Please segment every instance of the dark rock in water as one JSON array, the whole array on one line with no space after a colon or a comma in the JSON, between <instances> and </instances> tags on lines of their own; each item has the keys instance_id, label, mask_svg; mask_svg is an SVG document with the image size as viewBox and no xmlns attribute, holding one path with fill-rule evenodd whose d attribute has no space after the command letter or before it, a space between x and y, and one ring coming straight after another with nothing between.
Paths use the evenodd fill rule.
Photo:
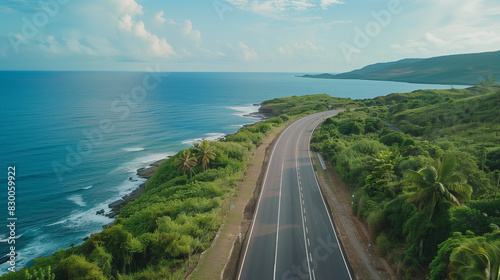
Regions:
<instances>
[{"instance_id":1,"label":"dark rock in water","mask_svg":"<svg viewBox=\"0 0 500 280\"><path fill-rule=\"evenodd\" d=\"M167 160L167 158L160 160L155 162L150 165L152 166L157 167L161 165L161 164Z\"/></svg>"},{"instance_id":2,"label":"dark rock in water","mask_svg":"<svg viewBox=\"0 0 500 280\"><path fill-rule=\"evenodd\" d=\"M118 200L108 205L111 210L109 213L105 214L103 210L97 211L101 214L107 217L114 218L119 214L119 210L129 202L134 200L138 198L142 194L145 192L146 183L144 183L139 186L139 188L133 191L129 194L121 199ZM170 157L159 160L151 164L146 168L141 168L137 170L137 175L142 178L149 179L153 174L158 167ZM130 177L129 178L130 181L138 181Z\"/></svg>"},{"instance_id":3,"label":"dark rock in water","mask_svg":"<svg viewBox=\"0 0 500 280\"><path fill-rule=\"evenodd\" d=\"M138 180L136 179L132 179L134 178L130 177L127 179L132 182L136 182Z\"/></svg>"},{"instance_id":4,"label":"dark rock in water","mask_svg":"<svg viewBox=\"0 0 500 280\"><path fill-rule=\"evenodd\" d=\"M70 247L74 247L76 245L74 244L70 244Z\"/></svg>"},{"instance_id":5,"label":"dark rock in water","mask_svg":"<svg viewBox=\"0 0 500 280\"><path fill-rule=\"evenodd\" d=\"M2 264L10 260L10 257L11 256L7 255L1 258L0 259L0 264ZM16 252L15 256L17 257L18 255Z\"/></svg>"},{"instance_id":6,"label":"dark rock in water","mask_svg":"<svg viewBox=\"0 0 500 280\"><path fill-rule=\"evenodd\" d=\"M85 237L83 239L84 242L90 238L89 236Z\"/></svg>"},{"instance_id":7,"label":"dark rock in water","mask_svg":"<svg viewBox=\"0 0 500 280\"><path fill-rule=\"evenodd\" d=\"M107 214L104 215L111 218L112 218L119 214L119 210L125 205L129 202L134 200L138 198L139 196L145 192L145 189L146 183L144 183L139 186L139 188L133 191L129 194L121 199L114 202L108 205L109 208L111 208L111 212Z\"/></svg>"},{"instance_id":8,"label":"dark rock in water","mask_svg":"<svg viewBox=\"0 0 500 280\"><path fill-rule=\"evenodd\" d=\"M149 179L157 168L158 167L147 167L149 168L144 168L137 171L137 174L139 177Z\"/></svg>"},{"instance_id":9,"label":"dark rock in water","mask_svg":"<svg viewBox=\"0 0 500 280\"><path fill-rule=\"evenodd\" d=\"M96 215L104 215L105 214L105 210L103 209L102 209L98 211L97 210Z\"/></svg>"},{"instance_id":10,"label":"dark rock in water","mask_svg":"<svg viewBox=\"0 0 500 280\"><path fill-rule=\"evenodd\" d=\"M261 111L257 112L253 112L243 115L243 117L257 118L263 120L269 119L270 117L270 115ZM252 124L251 124L249 125L254 125Z\"/></svg>"}]
</instances>

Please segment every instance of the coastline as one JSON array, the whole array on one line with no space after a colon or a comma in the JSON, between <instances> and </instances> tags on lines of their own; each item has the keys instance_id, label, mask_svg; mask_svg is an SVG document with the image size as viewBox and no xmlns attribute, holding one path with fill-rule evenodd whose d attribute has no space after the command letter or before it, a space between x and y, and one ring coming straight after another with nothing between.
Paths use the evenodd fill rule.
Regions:
<instances>
[{"instance_id":1,"label":"coastline","mask_svg":"<svg viewBox=\"0 0 500 280\"><path fill-rule=\"evenodd\" d=\"M159 166L168 159L171 157L169 157L158 160L152 163L147 167L143 168L139 168L135 173L141 178L146 179L146 181L138 186L139 187L128 194L117 200L107 205L111 209L108 213L104 213L104 209L95 213L98 215L103 215L110 218L115 218L119 215L120 211L124 206L138 198L146 192L146 185L148 181L153 175ZM254 123L248 124L243 125L241 129L245 127L254 125L260 122L268 119L273 116L268 112L266 112L259 107L258 111L249 113L242 116L244 117L257 119ZM222 140L230 134L228 134L223 137L216 140L217 141ZM252 104L257 107L262 105L261 104ZM235 133L240 130L238 130L233 133Z\"/></svg>"},{"instance_id":2,"label":"coastline","mask_svg":"<svg viewBox=\"0 0 500 280\"><path fill-rule=\"evenodd\" d=\"M120 209L130 202L140 197L145 191L146 184L149 179L160 165L170 157L166 157L168 158L161 159L152 163L146 168L141 168L137 170L136 174L141 178L147 179L145 183L140 184L138 188L134 190L130 193L122 197L122 198L111 203L107 206L112 210L108 213L104 215L108 217L113 218L120 214Z\"/></svg>"}]
</instances>

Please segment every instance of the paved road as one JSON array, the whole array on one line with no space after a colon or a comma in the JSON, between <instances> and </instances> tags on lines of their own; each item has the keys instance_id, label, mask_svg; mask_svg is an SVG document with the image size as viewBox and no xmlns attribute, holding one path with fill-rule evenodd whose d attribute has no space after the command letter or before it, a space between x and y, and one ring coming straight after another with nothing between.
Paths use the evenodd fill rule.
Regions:
<instances>
[{"instance_id":1,"label":"paved road","mask_svg":"<svg viewBox=\"0 0 500 280\"><path fill-rule=\"evenodd\" d=\"M241 268L238 275L238 279L246 280L287 279L353 279L347 266L347 262L339 246L339 242L315 177L310 155L310 137L315 127L327 117L337 114L340 111L329 111L308 116L293 123L284 130L276 142L272 153L254 218L244 250Z\"/></svg>"}]
</instances>

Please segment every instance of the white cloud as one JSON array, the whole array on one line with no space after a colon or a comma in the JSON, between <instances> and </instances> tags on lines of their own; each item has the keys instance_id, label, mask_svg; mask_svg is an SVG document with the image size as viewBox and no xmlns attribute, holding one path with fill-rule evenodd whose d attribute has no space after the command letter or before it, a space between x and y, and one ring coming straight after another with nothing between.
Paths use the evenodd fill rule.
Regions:
<instances>
[{"instance_id":1,"label":"white cloud","mask_svg":"<svg viewBox=\"0 0 500 280\"><path fill-rule=\"evenodd\" d=\"M118 12L123 14L124 13L129 14L133 16L138 15L143 15L143 7L140 5L134 0L110 0L110 2L116 5L118 9Z\"/></svg>"},{"instance_id":2,"label":"white cloud","mask_svg":"<svg viewBox=\"0 0 500 280\"><path fill-rule=\"evenodd\" d=\"M415 3L419 6L425 6L425 9L412 9L412 22L418 19L424 14L429 20L423 22L411 28L411 32L405 34L406 39L399 42L393 41L391 48L397 52L406 56L410 55L415 56L433 56L462 53L478 52L498 50L500 43L500 22L494 19L500 17L500 8L497 1L485 0L467 1L469 0L444 0L440 1L426 0L420 0Z\"/></svg>"},{"instance_id":3,"label":"white cloud","mask_svg":"<svg viewBox=\"0 0 500 280\"><path fill-rule=\"evenodd\" d=\"M408 40L402 44L394 44L390 46L398 52L405 53L416 54L420 53L429 54L433 53L435 54L448 53L471 52L468 50L482 51L493 50L497 50L500 43L500 34L493 31L479 31L477 32L460 34L440 38L428 32L423 36L421 38Z\"/></svg>"},{"instance_id":4,"label":"white cloud","mask_svg":"<svg viewBox=\"0 0 500 280\"><path fill-rule=\"evenodd\" d=\"M325 57L325 48L319 44L316 44L310 41L306 40L304 41L298 41L292 44L288 44L281 46L277 48L279 54L293 59L316 60L322 61Z\"/></svg>"},{"instance_id":5,"label":"white cloud","mask_svg":"<svg viewBox=\"0 0 500 280\"><path fill-rule=\"evenodd\" d=\"M297 50L316 51L321 51L325 49L323 47L319 45L315 45L315 44L309 41L306 41L302 42L297 42L296 41L295 46Z\"/></svg>"},{"instance_id":6,"label":"white cloud","mask_svg":"<svg viewBox=\"0 0 500 280\"><path fill-rule=\"evenodd\" d=\"M196 40L200 40L201 38L201 34L199 30L193 29L193 25L191 21L190 20L186 20L183 29L183 31L185 35L191 37Z\"/></svg>"},{"instance_id":7,"label":"white cloud","mask_svg":"<svg viewBox=\"0 0 500 280\"><path fill-rule=\"evenodd\" d=\"M146 45L146 49L148 52L148 54L161 57L169 57L175 55L175 53L171 45L167 43L166 38L159 38L157 35L153 34L146 29L144 22L140 21L136 23L132 21L134 20L127 13L120 19L119 27L130 33L137 38L142 39L141 41L135 43L142 45Z\"/></svg>"},{"instance_id":8,"label":"white cloud","mask_svg":"<svg viewBox=\"0 0 500 280\"><path fill-rule=\"evenodd\" d=\"M343 2L336 0L321 0L320 4L318 0L245 0L224 0L238 9L248 11L266 17L283 20L291 20L305 22L320 18L321 17L303 17L297 16L302 12L321 7L324 9L328 6L336 4L343 4Z\"/></svg>"},{"instance_id":9,"label":"white cloud","mask_svg":"<svg viewBox=\"0 0 500 280\"><path fill-rule=\"evenodd\" d=\"M163 24L166 20L163 16L164 15L164 11L163 10L161 11L155 15L155 19L159 24Z\"/></svg>"},{"instance_id":10,"label":"white cloud","mask_svg":"<svg viewBox=\"0 0 500 280\"><path fill-rule=\"evenodd\" d=\"M242 42L240 41L238 44L240 48L241 52L243 56L244 60L249 61L254 61L259 59L259 56L257 52L253 49L246 45Z\"/></svg>"},{"instance_id":11,"label":"white cloud","mask_svg":"<svg viewBox=\"0 0 500 280\"><path fill-rule=\"evenodd\" d=\"M293 51L291 47L287 44L288 45L278 47L278 52L283 55L290 56L292 56L294 52Z\"/></svg>"},{"instance_id":12,"label":"white cloud","mask_svg":"<svg viewBox=\"0 0 500 280\"><path fill-rule=\"evenodd\" d=\"M128 31L132 31L132 28L134 24L132 18L129 14L125 14L121 16L118 23L118 28L124 30Z\"/></svg>"},{"instance_id":13,"label":"white cloud","mask_svg":"<svg viewBox=\"0 0 500 280\"><path fill-rule=\"evenodd\" d=\"M320 5L322 9L327 9L328 7L329 6L339 4L344 4L344 2L337 0L321 0L321 4Z\"/></svg>"},{"instance_id":14,"label":"white cloud","mask_svg":"<svg viewBox=\"0 0 500 280\"><path fill-rule=\"evenodd\" d=\"M67 39L69 40L65 40L66 45L68 50L73 54L86 55L90 56L94 56L96 55L94 51L90 48L86 46L81 44L78 40L74 39Z\"/></svg>"},{"instance_id":15,"label":"white cloud","mask_svg":"<svg viewBox=\"0 0 500 280\"><path fill-rule=\"evenodd\" d=\"M316 5L306 1L291 1L292 5L292 7L296 10L300 11L305 10L309 9L307 8L315 7Z\"/></svg>"},{"instance_id":16,"label":"white cloud","mask_svg":"<svg viewBox=\"0 0 500 280\"><path fill-rule=\"evenodd\" d=\"M62 42L58 41L53 35L48 35L43 38L39 41L39 45L42 50L48 53L58 55L80 55L95 56L96 54L89 46L85 46L75 39L62 39Z\"/></svg>"}]
</instances>

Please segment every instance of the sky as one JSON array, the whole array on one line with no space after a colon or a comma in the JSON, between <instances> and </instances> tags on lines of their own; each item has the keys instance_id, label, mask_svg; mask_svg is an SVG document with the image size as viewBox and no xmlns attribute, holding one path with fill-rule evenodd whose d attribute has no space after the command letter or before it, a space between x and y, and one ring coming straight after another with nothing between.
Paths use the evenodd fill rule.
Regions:
<instances>
[{"instance_id":1,"label":"sky","mask_svg":"<svg viewBox=\"0 0 500 280\"><path fill-rule=\"evenodd\" d=\"M423 58L444 55L500 50L500 2L495 0L259 0L10 0L0 0L0 70L121 71L145 71L147 66L156 65L163 71L282 72L311 73L336 73L354 70L373 63L393 61L406 58Z\"/></svg>"}]
</instances>

